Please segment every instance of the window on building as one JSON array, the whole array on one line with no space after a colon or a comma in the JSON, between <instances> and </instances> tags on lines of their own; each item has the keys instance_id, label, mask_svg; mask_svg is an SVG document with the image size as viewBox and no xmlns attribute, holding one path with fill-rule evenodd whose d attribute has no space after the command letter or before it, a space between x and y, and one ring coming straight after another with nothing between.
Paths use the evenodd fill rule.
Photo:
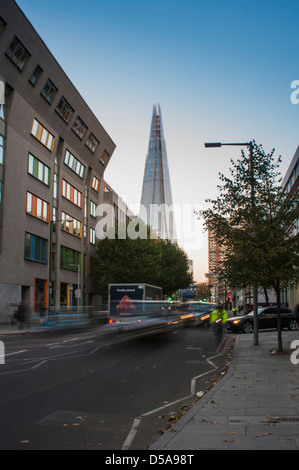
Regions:
<instances>
[{"instance_id":1,"label":"window on building","mask_svg":"<svg viewBox=\"0 0 299 470\"><path fill-rule=\"evenodd\" d=\"M62 193L63 197L64 197L77 206L81 208L82 208L82 193L69 183L65 180L63 178L62 185Z\"/></svg>"},{"instance_id":2,"label":"window on building","mask_svg":"<svg viewBox=\"0 0 299 470\"><path fill-rule=\"evenodd\" d=\"M43 69L38 65L37 65L34 70L32 74L29 79L29 82L34 86L35 86L43 71Z\"/></svg>"},{"instance_id":3,"label":"window on building","mask_svg":"<svg viewBox=\"0 0 299 470\"><path fill-rule=\"evenodd\" d=\"M30 54L23 44L19 41L17 37L15 36L6 52L6 54L10 59L18 68L21 72L30 57Z\"/></svg>"},{"instance_id":4,"label":"window on building","mask_svg":"<svg viewBox=\"0 0 299 470\"><path fill-rule=\"evenodd\" d=\"M97 240L96 233L95 229L91 228L90 229L90 243L94 245L95 245Z\"/></svg>"},{"instance_id":5,"label":"window on building","mask_svg":"<svg viewBox=\"0 0 299 470\"><path fill-rule=\"evenodd\" d=\"M59 293L59 303L61 307L68 307L70 304L70 294L69 285L70 284L61 282L60 284Z\"/></svg>"},{"instance_id":6,"label":"window on building","mask_svg":"<svg viewBox=\"0 0 299 470\"><path fill-rule=\"evenodd\" d=\"M26 260L34 261L46 264L48 263L48 240L45 239L27 232L25 232L25 252L24 256Z\"/></svg>"},{"instance_id":7,"label":"window on building","mask_svg":"<svg viewBox=\"0 0 299 470\"><path fill-rule=\"evenodd\" d=\"M85 166L73 155L68 151L70 150L66 150L64 161L65 164L76 173L79 177L83 179L84 178L85 170Z\"/></svg>"},{"instance_id":8,"label":"window on building","mask_svg":"<svg viewBox=\"0 0 299 470\"><path fill-rule=\"evenodd\" d=\"M91 216L92 216L96 218L97 216L97 204L92 201L91 202L91 207L90 212Z\"/></svg>"},{"instance_id":9,"label":"window on building","mask_svg":"<svg viewBox=\"0 0 299 470\"><path fill-rule=\"evenodd\" d=\"M53 198L56 199L57 199L58 191L58 177L57 173L54 173L53 186Z\"/></svg>"},{"instance_id":10,"label":"window on building","mask_svg":"<svg viewBox=\"0 0 299 470\"><path fill-rule=\"evenodd\" d=\"M50 79L48 79L41 93L41 94L46 100L49 104L52 102L58 90L57 88L54 84Z\"/></svg>"},{"instance_id":11,"label":"window on building","mask_svg":"<svg viewBox=\"0 0 299 470\"><path fill-rule=\"evenodd\" d=\"M83 237L82 236L82 223L78 220L70 215L62 211L61 214L61 229L79 238Z\"/></svg>"},{"instance_id":12,"label":"window on building","mask_svg":"<svg viewBox=\"0 0 299 470\"><path fill-rule=\"evenodd\" d=\"M99 191L100 182L99 179L94 176L93 175L92 183L91 185L93 189L97 192Z\"/></svg>"},{"instance_id":13,"label":"window on building","mask_svg":"<svg viewBox=\"0 0 299 470\"><path fill-rule=\"evenodd\" d=\"M87 146L92 153L94 153L99 142L96 138L91 132L87 140L85 145Z\"/></svg>"},{"instance_id":14,"label":"window on building","mask_svg":"<svg viewBox=\"0 0 299 470\"><path fill-rule=\"evenodd\" d=\"M81 273L81 253L75 250L62 245L60 247L60 267L64 269L66 269L77 272L78 270L78 264L79 266L79 270Z\"/></svg>"},{"instance_id":15,"label":"window on building","mask_svg":"<svg viewBox=\"0 0 299 470\"><path fill-rule=\"evenodd\" d=\"M30 174L37 179L48 186L50 186L50 178L51 172L50 168L30 153L29 152L28 159L28 173Z\"/></svg>"},{"instance_id":16,"label":"window on building","mask_svg":"<svg viewBox=\"0 0 299 470\"><path fill-rule=\"evenodd\" d=\"M74 111L74 110L64 97L62 97L56 109L56 112L65 120L63 121L69 122L70 119Z\"/></svg>"},{"instance_id":17,"label":"window on building","mask_svg":"<svg viewBox=\"0 0 299 470\"><path fill-rule=\"evenodd\" d=\"M99 160L103 165L106 165L107 164L110 157L109 153L105 150L104 150Z\"/></svg>"},{"instance_id":18,"label":"window on building","mask_svg":"<svg viewBox=\"0 0 299 470\"><path fill-rule=\"evenodd\" d=\"M47 280L35 278L34 283L34 309L38 310L41 312L45 312L45 308L47 307L47 300L48 284Z\"/></svg>"},{"instance_id":19,"label":"window on building","mask_svg":"<svg viewBox=\"0 0 299 470\"><path fill-rule=\"evenodd\" d=\"M26 213L43 221L48 223L49 221L49 203L34 195L28 191L27 190L26 205Z\"/></svg>"},{"instance_id":20,"label":"window on building","mask_svg":"<svg viewBox=\"0 0 299 470\"><path fill-rule=\"evenodd\" d=\"M54 135L49 132L35 117L33 121L31 132L32 135L51 151L53 151L53 150L55 139Z\"/></svg>"},{"instance_id":21,"label":"window on building","mask_svg":"<svg viewBox=\"0 0 299 470\"><path fill-rule=\"evenodd\" d=\"M78 116L75 121L74 126L73 124L72 129L81 140L82 140L84 136L87 129L87 127L80 117Z\"/></svg>"}]
</instances>

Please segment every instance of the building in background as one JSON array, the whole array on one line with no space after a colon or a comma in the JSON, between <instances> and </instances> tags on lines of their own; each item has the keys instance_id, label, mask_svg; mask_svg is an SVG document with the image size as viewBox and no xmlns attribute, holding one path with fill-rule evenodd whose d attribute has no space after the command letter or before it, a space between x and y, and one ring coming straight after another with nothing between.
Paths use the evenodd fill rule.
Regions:
<instances>
[{"instance_id":1,"label":"building in background","mask_svg":"<svg viewBox=\"0 0 299 470\"><path fill-rule=\"evenodd\" d=\"M219 301L226 302L226 286L224 282L219 279L218 275L219 269L224 258L225 253L225 249L221 245L218 238L215 233L210 230L208 232L208 268L209 272L206 275L207 280L211 293L211 301Z\"/></svg>"},{"instance_id":2,"label":"building in background","mask_svg":"<svg viewBox=\"0 0 299 470\"><path fill-rule=\"evenodd\" d=\"M36 310L43 309L50 305L68 306L79 303L89 305L95 302L96 293L90 272L91 259L95 255L96 241L97 206L114 194L104 181L104 172L115 149L115 144L62 69L14 0L0 0L0 96L2 100L0 110L0 321L7 315L9 305L24 301Z\"/></svg>"},{"instance_id":3,"label":"building in background","mask_svg":"<svg viewBox=\"0 0 299 470\"><path fill-rule=\"evenodd\" d=\"M158 237L172 241L176 241L175 225L172 195L169 172L167 154L162 121L161 109L159 104L155 104L153 110L148 150L146 159L141 200L141 205L140 216L146 224L150 226Z\"/></svg>"},{"instance_id":4,"label":"building in background","mask_svg":"<svg viewBox=\"0 0 299 470\"><path fill-rule=\"evenodd\" d=\"M291 162L283 180L282 185L288 193L293 194L298 191L299 181L299 145ZM291 287L286 294L286 299L281 299L288 302L290 308L295 308L299 303L299 286L295 287ZM299 220L297 217L293 224L293 234L297 235L299 231Z\"/></svg>"}]
</instances>

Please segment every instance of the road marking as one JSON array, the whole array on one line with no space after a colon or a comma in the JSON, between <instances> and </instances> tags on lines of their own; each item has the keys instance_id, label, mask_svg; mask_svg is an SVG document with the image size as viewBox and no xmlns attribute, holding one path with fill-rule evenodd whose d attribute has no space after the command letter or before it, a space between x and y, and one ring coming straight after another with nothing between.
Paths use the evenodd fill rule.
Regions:
<instances>
[{"instance_id":1,"label":"road marking","mask_svg":"<svg viewBox=\"0 0 299 470\"><path fill-rule=\"evenodd\" d=\"M130 447L137 433L139 425L142 419L166 408L174 405L191 397L196 395L195 386L196 388L196 380L214 371L220 369L212 360L223 355L223 353L227 348L227 347L230 342L230 337L225 337L217 349L218 354L217 354L205 359L208 363L212 368L212 369L196 376L191 379L191 384L190 395L184 397L175 401L171 402L142 414L140 418L135 418L133 424L129 433L122 447L122 450L128 450ZM202 348L190 347L185 348L188 349L194 349L199 350ZM222 349L222 352L218 352Z\"/></svg>"},{"instance_id":2,"label":"road marking","mask_svg":"<svg viewBox=\"0 0 299 470\"><path fill-rule=\"evenodd\" d=\"M10 356L23 353L29 351L27 350L21 350L19 351L14 352L10 353L8 353L7 352L6 357L9 356Z\"/></svg>"},{"instance_id":3,"label":"road marking","mask_svg":"<svg viewBox=\"0 0 299 470\"><path fill-rule=\"evenodd\" d=\"M31 367L31 370L35 369L43 365L43 364L49 362L46 360L44 360L40 362L34 366Z\"/></svg>"},{"instance_id":4,"label":"road marking","mask_svg":"<svg viewBox=\"0 0 299 470\"><path fill-rule=\"evenodd\" d=\"M152 410L142 414L141 417L145 417L150 416L150 415L162 410L165 408L172 406L182 401L192 397L192 395L189 395L172 402L170 402L160 407L156 408Z\"/></svg>"},{"instance_id":5,"label":"road marking","mask_svg":"<svg viewBox=\"0 0 299 470\"><path fill-rule=\"evenodd\" d=\"M211 360L223 355L223 353L219 353L206 359L206 360L212 367L212 369L196 376L191 379L191 384L190 395L186 396L175 401L171 402L142 414L140 418L135 418L133 424L129 433L121 449L122 450L129 450L130 447L137 433L139 425L142 419L153 414L162 410L165 408L172 406L180 402L190 398L196 395L195 389L196 385L196 380L220 368L214 364ZM221 343L220 347L223 344ZM192 348L187 348L190 349Z\"/></svg>"},{"instance_id":6,"label":"road marking","mask_svg":"<svg viewBox=\"0 0 299 470\"><path fill-rule=\"evenodd\" d=\"M222 355L222 353L218 354L206 359L206 361L214 368L212 369L192 378L191 383L191 389L190 391L191 395L195 395L196 394L195 389L196 385L196 381L200 378L218 369L219 367L214 364L211 360Z\"/></svg>"},{"instance_id":7,"label":"road marking","mask_svg":"<svg viewBox=\"0 0 299 470\"><path fill-rule=\"evenodd\" d=\"M128 450L130 447L136 435L138 427L141 421L141 418L135 418L133 424L129 433L127 437L122 446L121 450Z\"/></svg>"},{"instance_id":8,"label":"road marking","mask_svg":"<svg viewBox=\"0 0 299 470\"><path fill-rule=\"evenodd\" d=\"M172 402L171 402L142 414L140 418L135 418L133 424L129 433L127 437L122 446L121 450L129 450L130 447L137 433L139 425L142 419L162 410L166 408L174 405L180 402L192 397L192 395L189 395Z\"/></svg>"}]
</instances>

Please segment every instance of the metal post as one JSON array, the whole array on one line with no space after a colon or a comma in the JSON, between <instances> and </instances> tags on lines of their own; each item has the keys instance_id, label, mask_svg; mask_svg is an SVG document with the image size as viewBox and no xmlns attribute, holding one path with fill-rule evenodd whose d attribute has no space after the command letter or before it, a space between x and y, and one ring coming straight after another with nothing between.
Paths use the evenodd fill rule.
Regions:
<instances>
[{"instance_id":1,"label":"metal post","mask_svg":"<svg viewBox=\"0 0 299 470\"><path fill-rule=\"evenodd\" d=\"M251 180L251 198L252 208L253 210L255 205L254 182L254 166L253 149L253 145L252 141L245 143L227 143L215 142L205 143L205 148L210 148L226 146L244 146L249 147L250 164ZM254 323L254 345L258 345L258 289L257 285L253 285L253 301ZM254 230L254 226L252 229Z\"/></svg>"},{"instance_id":2,"label":"metal post","mask_svg":"<svg viewBox=\"0 0 299 470\"><path fill-rule=\"evenodd\" d=\"M254 345L258 345L259 344L258 337L258 288L256 284L254 284L253 287L253 303L254 325ZM254 167L253 150L253 146L252 142L249 143L250 157L250 161L251 183L251 198L252 208L254 211L255 203L255 199L254 176ZM254 225L252 228L253 231L252 235L254 236L255 234L254 229Z\"/></svg>"}]
</instances>

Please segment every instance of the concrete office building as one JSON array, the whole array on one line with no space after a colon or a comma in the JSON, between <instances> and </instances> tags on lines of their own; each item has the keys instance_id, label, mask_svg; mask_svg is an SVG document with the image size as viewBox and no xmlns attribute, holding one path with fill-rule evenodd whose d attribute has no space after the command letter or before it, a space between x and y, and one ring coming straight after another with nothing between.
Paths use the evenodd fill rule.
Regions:
<instances>
[{"instance_id":1,"label":"concrete office building","mask_svg":"<svg viewBox=\"0 0 299 470\"><path fill-rule=\"evenodd\" d=\"M220 267L225 255L225 249L221 245L216 235L213 231L209 230L208 233L208 268L209 272L205 275L207 279L210 290L211 288L212 301L221 301L224 303L226 300L226 287L224 283L219 279L218 274Z\"/></svg>"},{"instance_id":2,"label":"concrete office building","mask_svg":"<svg viewBox=\"0 0 299 470\"><path fill-rule=\"evenodd\" d=\"M0 147L0 321L6 317L8 305L19 303L22 299L36 309L53 305L68 306L76 302L74 295L76 288L81 304L89 305L94 302L96 291L89 273L90 261L95 253L96 233L96 206L104 201L104 193L114 193L104 181L104 171L115 149L115 144L62 69L14 0L0 0Z\"/></svg>"}]
</instances>

